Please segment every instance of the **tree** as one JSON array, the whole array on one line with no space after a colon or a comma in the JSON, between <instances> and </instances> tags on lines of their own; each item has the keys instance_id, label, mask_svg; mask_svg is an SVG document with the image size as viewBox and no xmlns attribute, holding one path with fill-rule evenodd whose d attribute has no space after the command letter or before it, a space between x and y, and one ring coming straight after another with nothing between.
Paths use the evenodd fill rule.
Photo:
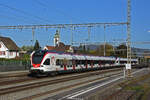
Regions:
<instances>
[{"instance_id":1,"label":"tree","mask_svg":"<svg viewBox=\"0 0 150 100\"><path fill-rule=\"evenodd\" d=\"M105 52L106 56L113 56L114 54L113 46L107 43L106 45L105 43ZM97 55L102 56L104 56L104 45L100 45L97 49L96 52L97 50Z\"/></svg>"},{"instance_id":2,"label":"tree","mask_svg":"<svg viewBox=\"0 0 150 100\"><path fill-rule=\"evenodd\" d=\"M117 57L121 57L126 58L127 56L127 46L124 44L120 44L122 45L119 45L116 49L115 53Z\"/></svg>"},{"instance_id":3,"label":"tree","mask_svg":"<svg viewBox=\"0 0 150 100\"><path fill-rule=\"evenodd\" d=\"M130 50L132 51L131 56L133 58L137 58L137 56L138 56L136 51L132 49Z\"/></svg>"},{"instance_id":4,"label":"tree","mask_svg":"<svg viewBox=\"0 0 150 100\"><path fill-rule=\"evenodd\" d=\"M34 46L34 50L38 50L41 49L40 45L37 39Z\"/></svg>"},{"instance_id":5,"label":"tree","mask_svg":"<svg viewBox=\"0 0 150 100\"><path fill-rule=\"evenodd\" d=\"M21 50L26 51L33 51L33 48L35 47L31 46L27 46L23 45L21 48Z\"/></svg>"}]
</instances>

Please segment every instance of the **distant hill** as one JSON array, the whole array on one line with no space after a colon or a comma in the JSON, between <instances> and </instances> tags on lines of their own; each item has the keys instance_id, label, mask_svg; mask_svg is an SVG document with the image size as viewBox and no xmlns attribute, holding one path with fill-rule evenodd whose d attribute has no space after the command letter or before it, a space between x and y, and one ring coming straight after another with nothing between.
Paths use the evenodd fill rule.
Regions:
<instances>
[{"instance_id":1,"label":"distant hill","mask_svg":"<svg viewBox=\"0 0 150 100\"><path fill-rule=\"evenodd\" d=\"M132 54L135 53L137 57L150 56L150 49L145 49L133 47L130 49L132 50ZM95 50L100 46L98 45L85 45L85 49L88 50ZM72 48L74 48L74 50L80 50L84 48L83 46L78 47L80 46L76 46ZM116 47L115 46L115 48L116 48Z\"/></svg>"},{"instance_id":2,"label":"distant hill","mask_svg":"<svg viewBox=\"0 0 150 100\"><path fill-rule=\"evenodd\" d=\"M86 50L95 50L100 46L98 45L85 45L85 48ZM72 47L76 50L78 50L82 48L84 48L82 45L82 47L78 46L76 46Z\"/></svg>"},{"instance_id":3,"label":"distant hill","mask_svg":"<svg viewBox=\"0 0 150 100\"><path fill-rule=\"evenodd\" d=\"M96 50L99 46L100 45L86 45L86 47L85 45L86 49L92 50Z\"/></svg>"},{"instance_id":4,"label":"distant hill","mask_svg":"<svg viewBox=\"0 0 150 100\"><path fill-rule=\"evenodd\" d=\"M132 49L132 53L133 51L138 57L149 56L150 56L150 49L146 49L138 48L133 47Z\"/></svg>"}]
</instances>

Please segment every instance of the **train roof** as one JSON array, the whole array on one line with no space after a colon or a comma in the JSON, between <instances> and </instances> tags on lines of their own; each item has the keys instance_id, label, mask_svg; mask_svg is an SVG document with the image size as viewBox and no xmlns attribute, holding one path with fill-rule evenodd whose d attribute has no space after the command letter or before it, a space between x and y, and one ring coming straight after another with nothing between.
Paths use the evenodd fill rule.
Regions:
<instances>
[{"instance_id":1,"label":"train roof","mask_svg":"<svg viewBox=\"0 0 150 100\"><path fill-rule=\"evenodd\" d=\"M69 53L58 51L60 52L53 50L42 50L43 52L50 53L55 53L61 55L63 55L68 59L80 59L85 60L83 59L87 60L85 59L94 60L113 60L117 59L114 57L110 57L96 56L87 55L79 54ZM62 56L58 56L60 57Z\"/></svg>"},{"instance_id":2,"label":"train roof","mask_svg":"<svg viewBox=\"0 0 150 100\"><path fill-rule=\"evenodd\" d=\"M64 58L64 56L68 59L78 59L87 60L85 59L92 60L114 60L119 59L123 61L126 61L128 59L126 58L122 58L116 57L110 56L112 57L97 56L86 55L80 54L68 53L60 51L50 50L39 50L34 52L43 52L44 54L49 53L58 54L56 55L60 58ZM131 59L131 61L137 61L137 59Z\"/></svg>"}]
</instances>

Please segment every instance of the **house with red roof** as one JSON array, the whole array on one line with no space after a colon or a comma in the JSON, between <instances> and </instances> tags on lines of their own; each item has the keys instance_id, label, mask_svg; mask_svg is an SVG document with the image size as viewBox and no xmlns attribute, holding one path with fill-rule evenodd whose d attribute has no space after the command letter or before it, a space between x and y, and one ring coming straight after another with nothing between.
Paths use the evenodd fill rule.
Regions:
<instances>
[{"instance_id":1,"label":"house with red roof","mask_svg":"<svg viewBox=\"0 0 150 100\"><path fill-rule=\"evenodd\" d=\"M71 45L65 45L64 43L60 42L60 35L58 30L56 30L56 33L54 37L54 46L50 46L46 45L44 48L44 50L52 50L66 52L73 52L73 49Z\"/></svg>"}]
</instances>

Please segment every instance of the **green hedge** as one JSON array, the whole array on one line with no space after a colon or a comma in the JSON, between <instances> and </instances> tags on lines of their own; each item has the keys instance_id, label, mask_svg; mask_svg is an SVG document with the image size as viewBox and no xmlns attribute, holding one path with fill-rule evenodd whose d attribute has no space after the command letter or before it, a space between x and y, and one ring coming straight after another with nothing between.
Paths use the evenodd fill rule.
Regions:
<instances>
[{"instance_id":1,"label":"green hedge","mask_svg":"<svg viewBox=\"0 0 150 100\"><path fill-rule=\"evenodd\" d=\"M24 65L22 66L30 65L30 60L28 59L8 59L0 58L0 65Z\"/></svg>"}]
</instances>

